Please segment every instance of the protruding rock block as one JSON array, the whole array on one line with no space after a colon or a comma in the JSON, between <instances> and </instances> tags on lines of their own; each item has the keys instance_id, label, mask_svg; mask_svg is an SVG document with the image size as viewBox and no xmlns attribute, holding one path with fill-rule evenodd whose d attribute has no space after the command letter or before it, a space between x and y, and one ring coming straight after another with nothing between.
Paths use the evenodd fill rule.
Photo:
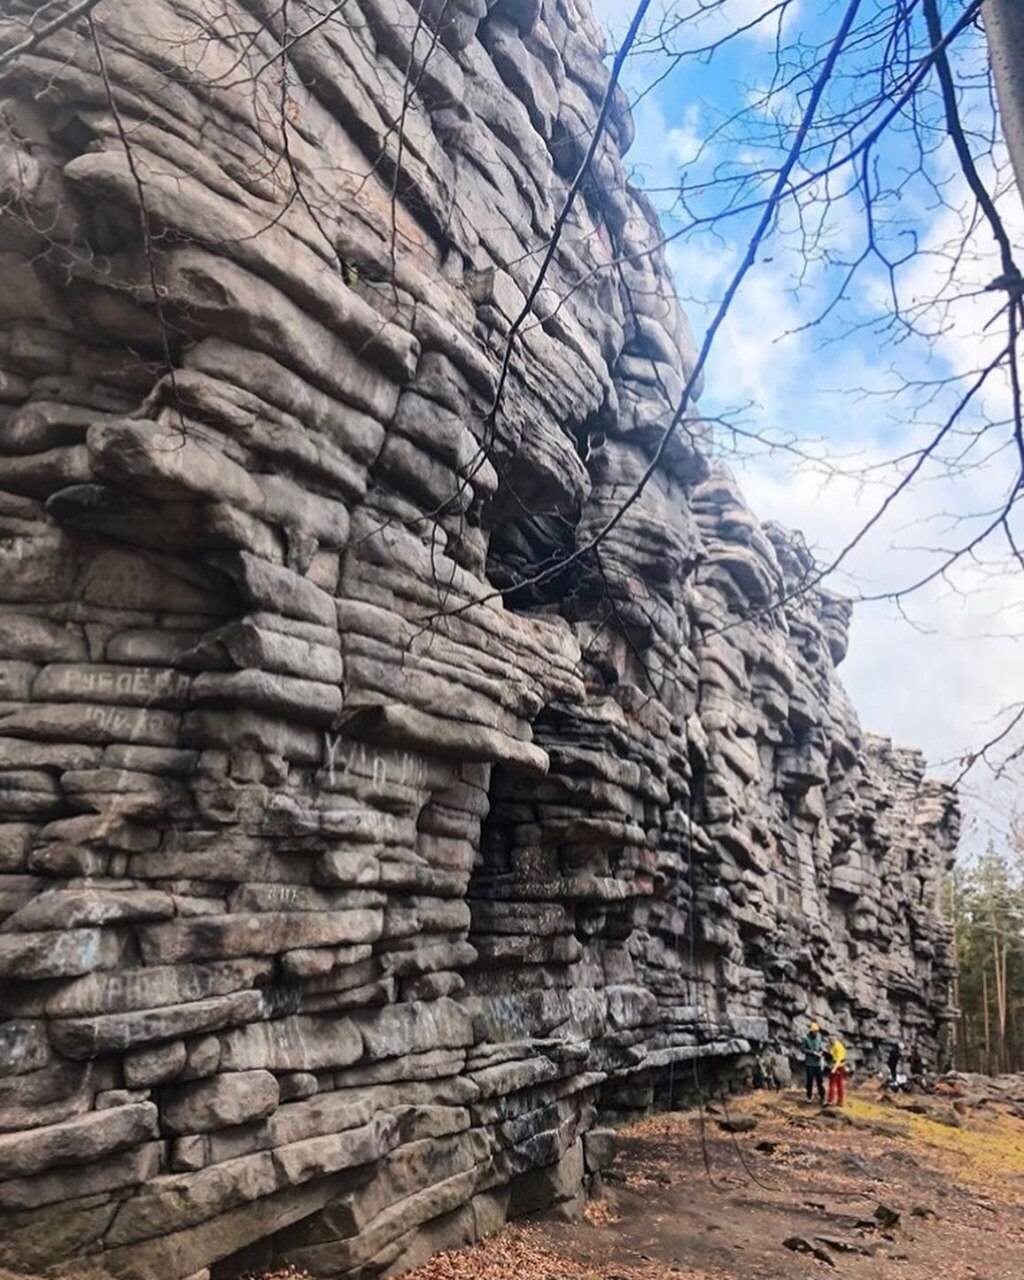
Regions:
<instances>
[{"instance_id":1,"label":"protruding rock block","mask_svg":"<svg viewBox=\"0 0 1024 1280\"><path fill-rule=\"evenodd\" d=\"M279 1089L276 1077L267 1071L226 1072L195 1084L178 1086L166 1093L161 1113L161 1124L171 1134L198 1134L265 1118L276 1110L279 1102Z\"/></svg>"},{"instance_id":2,"label":"protruding rock block","mask_svg":"<svg viewBox=\"0 0 1024 1280\"><path fill-rule=\"evenodd\" d=\"M86 1164L103 1156L132 1147L156 1137L157 1109L153 1103L145 1102L96 1112L27 1132L0 1135L0 1179L20 1177L38 1173L57 1165Z\"/></svg>"}]
</instances>

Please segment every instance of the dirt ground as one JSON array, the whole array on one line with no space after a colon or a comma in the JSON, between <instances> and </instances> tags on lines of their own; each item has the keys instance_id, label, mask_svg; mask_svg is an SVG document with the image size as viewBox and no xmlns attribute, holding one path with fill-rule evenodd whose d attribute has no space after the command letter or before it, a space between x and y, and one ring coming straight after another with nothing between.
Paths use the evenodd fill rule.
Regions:
<instances>
[{"instance_id":1,"label":"dirt ground","mask_svg":"<svg viewBox=\"0 0 1024 1280\"><path fill-rule=\"evenodd\" d=\"M580 1222L544 1221L514 1226L470 1249L440 1255L405 1280L791 1280L834 1273L856 1280L882 1276L896 1280L1022 1280L1024 1276L1024 1118L1008 1106L969 1108L948 1098L891 1102L870 1085L853 1096L840 1116L809 1106L796 1094L762 1093L698 1114L652 1116L622 1133L620 1153L598 1198L587 1203ZM732 1134L721 1127L744 1116L757 1121L753 1131Z\"/></svg>"}]
</instances>

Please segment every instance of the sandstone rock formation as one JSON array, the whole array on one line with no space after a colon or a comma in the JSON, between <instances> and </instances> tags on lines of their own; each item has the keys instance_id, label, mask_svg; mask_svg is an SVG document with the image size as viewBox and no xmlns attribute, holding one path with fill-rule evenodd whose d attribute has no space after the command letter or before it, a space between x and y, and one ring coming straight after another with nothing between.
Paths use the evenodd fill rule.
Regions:
<instances>
[{"instance_id":1,"label":"sandstone rock formation","mask_svg":"<svg viewBox=\"0 0 1024 1280\"><path fill-rule=\"evenodd\" d=\"M805 583L812 563L799 539L756 521L694 417L675 435L641 494L594 550L563 567L619 511L650 463L696 355L660 250L657 218L623 173L632 127L621 91L535 297L532 288L603 106L609 76L586 0L285 0L105 0L0 66L0 531L0 904L0 1264L30 1271L73 1260L152 1280L286 1259L323 1276L395 1274L441 1246L472 1239L510 1216L576 1197L610 1150L601 1124L732 1078L772 1036L788 1048L810 1012L844 1031L862 1064L894 1033L933 1045L948 1002L949 936L938 909L939 881L956 838L955 798L924 776L920 756L863 735L834 672L846 649L847 606ZM12 0L0 21L2 49L14 49L36 4Z\"/></svg>"}]
</instances>

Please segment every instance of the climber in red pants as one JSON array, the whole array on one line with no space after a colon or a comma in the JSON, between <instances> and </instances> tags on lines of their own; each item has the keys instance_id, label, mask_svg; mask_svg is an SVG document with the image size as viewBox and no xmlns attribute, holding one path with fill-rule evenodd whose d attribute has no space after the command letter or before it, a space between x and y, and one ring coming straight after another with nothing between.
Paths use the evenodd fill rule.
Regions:
<instances>
[{"instance_id":1,"label":"climber in red pants","mask_svg":"<svg viewBox=\"0 0 1024 1280\"><path fill-rule=\"evenodd\" d=\"M836 1035L832 1040L828 1052L831 1064L829 1079L827 1105L843 1105L845 1101L845 1093L847 1066L847 1052L845 1046Z\"/></svg>"}]
</instances>

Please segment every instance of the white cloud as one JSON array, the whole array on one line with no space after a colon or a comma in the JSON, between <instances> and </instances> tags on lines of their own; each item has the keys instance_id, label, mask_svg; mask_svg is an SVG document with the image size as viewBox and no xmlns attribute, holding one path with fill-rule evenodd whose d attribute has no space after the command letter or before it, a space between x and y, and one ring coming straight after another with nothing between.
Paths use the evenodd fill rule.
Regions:
<instances>
[{"instance_id":1,"label":"white cloud","mask_svg":"<svg viewBox=\"0 0 1024 1280\"><path fill-rule=\"evenodd\" d=\"M746 278L738 304L730 310L719 333L709 364L708 382L717 390L706 399L725 408L749 404L757 407L763 420L774 424L784 417L787 387L807 357L807 344L803 335L789 333L800 324L800 314L789 291L789 282L783 266L759 264ZM679 241L672 243L666 256L676 278L682 299L698 332L710 322L719 301L739 265L738 251L729 246Z\"/></svg>"},{"instance_id":2,"label":"white cloud","mask_svg":"<svg viewBox=\"0 0 1024 1280\"><path fill-rule=\"evenodd\" d=\"M662 24L673 31L674 47L685 48L701 46L723 38L734 32L743 32L737 38L761 43L774 42L779 27L779 15L772 12L779 0L680 0L667 11L653 4L644 23L644 31L656 31ZM638 0L592 0L592 8L599 23L609 34L610 47L615 48L629 26L638 7ZM783 30L787 30L799 13L802 0L791 0L781 12Z\"/></svg>"},{"instance_id":3,"label":"white cloud","mask_svg":"<svg viewBox=\"0 0 1024 1280\"><path fill-rule=\"evenodd\" d=\"M956 570L952 584L937 582L906 599L905 616L890 602L864 603L855 608L849 654L840 672L866 729L889 735L898 743L920 747L939 772L952 777L960 770L953 762L988 741L1005 722L1004 709L1020 696L1021 645L1024 641L1024 580L1017 576L989 577L981 566L967 563ZM881 500L878 488L860 486L851 475L824 482L809 471L793 471L762 463L738 469L745 495L758 516L800 529L825 562L860 531ZM936 512L957 502L979 507L991 499L985 488L999 479L979 475L908 491L887 521L852 553L834 588L873 594L906 586L929 568L934 558L909 544L937 540L929 531ZM1004 830L1020 786L1017 778L996 779L980 764L964 783L964 804L970 821L964 847L975 851L995 827ZM863 461L883 460L881 451L870 451Z\"/></svg>"},{"instance_id":4,"label":"white cloud","mask_svg":"<svg viewBox=\"0 0 1024 1280\"><path fill-rule=\"evenodd\" d=\"M938 330L933 350L953 370L979 369L995 358L1006 341L1006 321L992 321L1005 300L1005 294L989 292L986 287L1001 274L1000 254L988 224L981 220L967 237L964 233L964 216L958 208L946 209L933 219L919 254L904 279L904 292L911 305L925 308L921 322ZM1024 244L1024 210L1015 192L1008 193L1010 198L1000 201L1000 214L1012 245ZM1009 389L1007 379L1000 374L988 383L982 393L983 408L993 417L1005 417L1009 411ZM950 283L950 261L956 252L955 284ZM971 201L963 193L961 201L968 208ZM962 194L964 183L957 183Z\"/></svg>"},{"instance_id":5,"label":"white cloud","mask_svg":"<svg viewBox=\"0 0 1024 1280\"><path fill-rule=\"evenodd\" d=\"M703 120L701 108L698 103L691 103L683 108L681 124L669 129L666 136L666 149L673 163L683 169L696 161L705 145L707 130Z\"/></svg>"}]
</instances>

